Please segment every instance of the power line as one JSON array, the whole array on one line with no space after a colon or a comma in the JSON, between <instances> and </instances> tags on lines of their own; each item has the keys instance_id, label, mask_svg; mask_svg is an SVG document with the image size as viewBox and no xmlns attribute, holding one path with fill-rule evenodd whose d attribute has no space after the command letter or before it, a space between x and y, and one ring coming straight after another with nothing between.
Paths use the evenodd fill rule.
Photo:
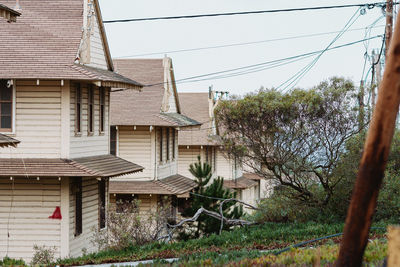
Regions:
<instances>
[{"instance_id":1,"label":"power line","mask_svg":"<svg viewBox=\"0 0 400 267\"><path fill-rule=\"evenodd\" d=\"M205 78L202 80L211 80L216 78L208 77L217 75L224 74L228 75L228 73L236 71L252 70L252 68L261 67L272 67L269 65L274 65L279 66L283 65L283 62L293 60L300 58L306 58L315 55L324 51L328 51L337 49L349 46L380 37L383 35L378 35L372 37L363 39L329 48L329 49L320 50L289 57L255 64L232 69L205 74L193 76L181 79L174 81L177 83L187 83L201 81L194 79ZM144 87L148 87L162 85L165 83L159 83L144 85ZM254 72L258 71L255 68Z\"/></svg>"},{"instance_id":2,"label":"power line","mask_svg":"<svg viewBox=\"0 0 400 267\"><path fill-rule=\"evenodd\" d=\"M346 8L357 7L362 8L362 7L366 8L371 9L377 6L382 7L386 7L386 2L377 2L373 3L369 3L341 5L327 6L308 7L285 9L263 10L250 11L234 12L221 13L201 14L190 15L172 16L157 17L139 18L126 19L108 20L104 20L103 23L117 23L128 22L149 21L163 20L184 19L189 19L205 17L231 16L238 15L260 14L269 13L295 12L298 11L323 10L330 9Z\"/></svg>"},{"instance_id":3,"label":"power line","mask_svg":"<svg viewBox=\"0 0 400 267\"><path fill-rule=\"evenodd\" d=\"M209 46L193 48L173 50L166 51L160 52L153 52L149 53L137 54L125 56L115 57L117 59L137 57L156 55L172 54L175 53L187 52L203 50L223 48L229 47L242 46L257 44L264 43L280 41L298 39L312 37L327 35L338 33L341 31L332 31L330 32L323 32L311 34L302 35L271 39L256 41L248 42L236 43L221 45ZM347 32L364 30L367 28L363 27L364 28L357 28L349 30ZM386 25L377 25L371 28L384 27Z\"/></svg>"}]
</instances>

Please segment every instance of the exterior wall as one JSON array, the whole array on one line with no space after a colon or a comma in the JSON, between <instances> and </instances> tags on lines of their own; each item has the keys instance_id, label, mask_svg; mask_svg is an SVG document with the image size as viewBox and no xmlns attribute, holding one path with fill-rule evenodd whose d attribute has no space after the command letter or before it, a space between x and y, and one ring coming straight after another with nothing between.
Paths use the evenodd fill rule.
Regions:
<instances>
[{"instance_id":1,"label":"exterior wall","mask_svg":"<svg viewBox=\"0 0 400 267\"><path fill-rule=\"evenodd\" d=\"M96 13L93 9L93 14L91 18L90 17L89 22L92 28L92 30L90 38L90 64L86 64L89 66L95 67L103 69L108 69L104 47L100 32L100 31Z\"/></svg>"},{"instance_id":2,"label":"exterior wall","mask_svg":"<svg viewBox=\"0 0 400 267\"><path fill-rule=\"evenodd\" d=\"M149 127L138 127L134 130L133 126L119 126L118 129L118 156L122 158L140 165L146 168L141 172L136 173L122 176L123 177L114 178L114 180L128 180L132 178L139 179L152 179L154 176L154 171L155 167L154 164L155 156L152 147L154 143L155 134L153 130L151 133Z\"/></svg>"},{"instance_id":3,"label":"exterior wall","mask_svg":"<svg viewBox=\"0 0 400 267\"><path fill-rule=\"evenodd\" d=\"M61 154L61 88L61 81L40 81L38 86L36 80L23 81L17 80L15 87L16 96L15 119L15 124L14 133L5 133L15 138L21 142L16 149L4 149L0 150L0 158L60 158Z\"/></svg>"},{"instance_id":4,"label":"exterior wall","mask_svg":"<svg viewBox=\"0 0 400 267\"><path fill-rule=\"evenodd\" d=\"M105 94L105 128L103 133L100 133L100 123L99 121L100 107L99 103L100 99L99 88L94 86L94 130L92 135L88 135L88 85L84 84L81 84L82 100L82 130L80 135L75 135L75 114L76 90L73 84L71 84L70 105L70 158L75 158L100 155L108 154L109 152L109 88Z\"/></svg>"},{"instance_id":5,"label":"exterior wall","mask_svg":"<svg viewBox=\"0 0 400 267\"><path fill-rule=\"evenodd\" d=\"M33 245L45 246L50 247L54 246L58 249L54 257L60 257L61 243L61 220L48 218L54 211L57 206L61 206L60 194L61 190L61 182L56 178L41 178L39 181L34 178L14 178L14 191L13 188L13 182L8 178L0 178L0 259L7 255L12 258L22 258L29 263L33 255ZM9 238L7 237L9 232Z\"/></svg>"},{"instance_id":6,"label":"exterior wall","mask_svg":"<svg viewBox=\"0 0 400 267\"><path fill-rule=\"evenodd\" d=\"M172 128L164 127L163 130L163 160L164 161L160 162L160 143L159 128L156 128L157 138L156 146L157 164L157 177L158 179L162 179L172 175L177 174L178 165L177 162L178 157L179 159L178 142L178 134L175 134L175 158L172 157L173 142L172 141L172 134L170 131L170 139L169 146L170 146L169 150L170 156L168 161L167 158L167 153L166 144L167 146L166 130L170 129Z\"/></svg>"},{"instance_id":7,"label":"exterior wall","mask_svg":"<svg viewBox=\"0 0 400 267\"><path fill-rule=\"evenodd\" d=\"M91 240L94 230L98 228L99 218L99 203L98 180L91 178L83 178L82 183L82 232L79 236L75 236L75 196L71 190L73 181L71 179L70 186L70 200L69 217L70 223L69 234L70 256L74 257L79 256L83 254L83 250L87 250L87 252L92 252L97 249L91 244Z\"/></svg>"}]
</instances>

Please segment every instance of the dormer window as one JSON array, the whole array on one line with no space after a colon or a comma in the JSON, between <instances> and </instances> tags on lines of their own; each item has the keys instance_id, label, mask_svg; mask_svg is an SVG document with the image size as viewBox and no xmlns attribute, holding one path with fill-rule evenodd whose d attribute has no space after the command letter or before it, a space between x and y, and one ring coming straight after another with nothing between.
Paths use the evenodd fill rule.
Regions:
<instances>
[{"instance_id":1,"label":"dormer window","mask_svg":"<svg viewBox=\"0 0 400 267\"><path fill-rule=\"evenodd\" d=\"M9 80L0 80L0 132L12 132L13 118L13 91L14 89L11 81Z\"/></svg>"}]
</instances>

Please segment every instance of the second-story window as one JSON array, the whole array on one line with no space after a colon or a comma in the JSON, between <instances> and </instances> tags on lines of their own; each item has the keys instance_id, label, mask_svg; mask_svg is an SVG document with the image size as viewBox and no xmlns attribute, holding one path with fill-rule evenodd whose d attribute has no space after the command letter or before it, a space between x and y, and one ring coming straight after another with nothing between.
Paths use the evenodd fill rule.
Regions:
<instances>
[{"instance_id":1,"label":"second-story window","mask_svg":"<svg viewBox=\"0 0 400 267\"><path fill-rule=\"evenodd\" d=\"M100 90L100 109L99 120L100 126L99 124L100 129L100 133L103 133L105 128L105 88L101 87Z\"/></svg>"},{"instance_id":2,"label":"second-story window","mask_svg":"<svg viewBox=\"0 0 400 267\"><path fill-rule=\"evenodd\" d=\"M88 133L91 134L93 133L94 125L94 91L93 87L89 87L88 90Z\"/></svg>"},{"instance_id":3,"label":"second-story window","mask_svg":"<svg viewBox=\"0 0 400 267\"><path fill-rule=\"evenodd\" d=\"M175 159L176 155L176 131L173 127L172 132L172 158Z\"/></svg>"},{"instance_id":4,"label":"second-story window","mask_svg":"<svg viewBox=\"0 0 400 267\"><path fill-rule=\"evenodd\" d=\"M82 119L82 94L80 84L77 84L75 90L75 133L77 134L81 133Z\"/></svg>"},{"instance_id":5,"label":"second-story window","mask_svg":"<svg viewBox=\"0 0 400 267\"><path fill-rule=\"evenodd\" d=\"M159 133L160 144L159 159L161 163L163 160L163 130L164 129L160 128Z\"/></svg>"},{"instance_id":6,"label":"second-story window","mask_svg":"<svg viewBox=\"0 0 400 267\"><path fill-rule=\"evenodd\" d=\"M13 104L13 87L11 83L7 80L0 80L0 131L3 132L11 132L12 130L12 124Z\"/></svg>"},{"instance_id":7,"label":"second-story window","mask_svg":"<svg viewBox=\"0 0 400 267\"><path fill-rule=\"evenodd\" d=\"M170 130L168 127L166 130L166 159L169 160L170 158Z\"/></svg>"},{"instance_id":8,"label":"second-story window","mask_svg":"<svg viewBox=\"0 0 400 267\"><path fill-rule=\"evenodd\" d=\"M117 131L116 126L111 126L110 129L110 154L116 156L117 152Z\"/></svg>"}]
</instances>

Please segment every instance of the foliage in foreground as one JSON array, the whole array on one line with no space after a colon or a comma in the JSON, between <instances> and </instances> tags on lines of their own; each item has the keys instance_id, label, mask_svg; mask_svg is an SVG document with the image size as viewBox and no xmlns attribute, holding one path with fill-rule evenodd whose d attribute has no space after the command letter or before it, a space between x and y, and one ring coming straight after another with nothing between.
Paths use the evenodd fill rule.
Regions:
<instances>
[{"instance_id":1,"label":"foliage in foreground","mask_svg":"<svg viewBox=\"0 0 400 267\"><path fill-rule=\"evenodd\" d=\"M221 176L211 181L212 173L212 167L206 162L202 162L199 155L197 162L190 164L190 168L189 170L195 178L197 185L194 191L198 195L191 195L189 201L192 204L181 214L185 217L192 217L201 208L211 211L219 212L219 206L220 200L215 200L210 197L226 199L236 198L237 193L224 188L223 183L224 180ZM189 231L180 231L180 238L186 240L190 238L197 238L203 235L208 235L214 233L218 233L220 228L220 220L203 214L198 219L196 225L196 231L191 232ZM224 217L231 219L238 219L243 216L243 211L241 206L235 206L236 202L228 202L224 204L222 212ZM229 230L230 226L225 224L223 230ZM197 196L199 195L206 196L204 197Z\"/></svg>"},{"instance_id":2,"label":"foliage in foreground","mask_svg":"<svg viewBox=\"0 0 400 267\"><path fill-rule=\"evenodd\" d=\"M179 257L196 253L232 251L256 249L261 250L270 250L283 248L299 242L328 235L342 232L343 227L343 223L318 223L311 222L307 223L287 224L289 223L268 223L261 225L239 228L229 232L223 231L221 235L213 235L206 237L173 243L155 243L139 246L131 246L122 250L109 250L76 258L63 259L54 264L64 266L105 263L134 261L158 258L168 258ZM385 223L381 223L374 226L386 227ZM377 231L382 234L386 231Z\"/></svg>"},{"instance_id":3,"label":"foliage in foreground","mask_svg":"<svg viewBox=\"0 0 400 267\"><path fill-rule=\"evenodd\" d=\"M27 266L25 262L21 259L17 260L18 259L12 259L6 256L1 260L0 261L0 266L5 267L22 266Z\"/></svg>"},{"instance_id":4,"label":"foliage in foreground","mask_svg":"<svg viewBox=\"0 0 400 267\"><path fill-rule=\"evenodd\" d=\"M330 244L314 248L299 249L294 249L276 256L269 252L263 253L256 251L248 251L244 250L233 252L214 253L214 252L201 255L193 255L185 257L178 261L171 264L161 262L157 262L154 264L140 265L143 266L169 266L173 267L178 266L183 266L187 267L194 266L229 266L234 267L239 266L243 267L258 266L329 266L333 266L334 262L336 261L339 250L339 246ZM385 240L374 240L368 244L364 256L364 264L379 266L382 264L387 254L387 244Z\"/></svg>"}]
</instances>

